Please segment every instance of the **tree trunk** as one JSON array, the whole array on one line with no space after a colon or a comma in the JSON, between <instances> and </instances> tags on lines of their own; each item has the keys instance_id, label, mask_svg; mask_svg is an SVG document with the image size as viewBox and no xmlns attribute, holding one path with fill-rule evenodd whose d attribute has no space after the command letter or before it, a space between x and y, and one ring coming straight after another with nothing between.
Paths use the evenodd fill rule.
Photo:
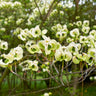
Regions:
<instances>
[{"instance_id":1,"label":"tree trunk","mask_svg":"<svg viewBox=\"0 0 96 96\"><path fill-rule=\"evenodd\" d=\"M9 73L9 69L7 67L4 72L2 77L0 79L0 89L2 84L2 83L4 79Z\"/></svg>"},{"instance_id":2,"label":"tree trunk","mask_svg":"<svg viewBox=\"0 0 96 96\"><path fill-rule=\"evenodd\" d=\"M76 96L77 92L78 82L77 83L78 79L78 74L74 74L73 79L73 84L72 88L73 86L71 96ZM78 65L74 64L72 65L73 69L73 73L74 72L78 71L77 66Z\"/></svg>"}]
</instances>

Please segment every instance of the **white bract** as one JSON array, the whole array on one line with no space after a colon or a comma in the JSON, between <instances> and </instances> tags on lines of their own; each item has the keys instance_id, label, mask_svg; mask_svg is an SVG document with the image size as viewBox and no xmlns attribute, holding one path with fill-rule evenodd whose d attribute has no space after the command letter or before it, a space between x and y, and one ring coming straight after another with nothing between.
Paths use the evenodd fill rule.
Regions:
<instances>
[{"instance_id":1,"label":"white bract","mask_svg":"<svg viewBox=\"0 0 96 96\"><path fill-rule=\"evenodd\" d=\"M0 67L6 68L8 65L8 63L4 63L1 58L0 63Z\"/></svg>"},{"instance_id":2,"label":"white bract","mask_svg":"<svg viewBox=\"0 0 96 96\"><path fill-rule=\"evenodd\" d=\"M26 41L27 35L23 30L22 30L20 34L19 33L18 38L22 40L22 41Z\"/></svg>"},{"instance_id":3,"label":"white bract","mask_svg":"<svg viewBox=\"0 0 96 96\"><path fill-rule=\"evenodd\" d=\"M95 48L92 48L88 49L88 52L89 56L93 57L96 56L96 49Z\"/></svg>"},{"instance_id":4,"label":"white bract","mask_svg":"<svg viewBox=\"0 0 96 96\"><path fill-rule=\"evenodd\" d=\"M55 56L56 61L63 61L64 59L64 50L63 52L62 48L59 48L57 51L56 49Z\"/></svg>"},{"instance_id":5,"label":"white bract","mask_svg":"<svg viewBox=\"0 0 96 96\"><path fill-rule=\"evenodd\" d=\"M80 60L75 56L73 56L72 60L74 64L79 64Z\"/></svg>"}]
</instances>

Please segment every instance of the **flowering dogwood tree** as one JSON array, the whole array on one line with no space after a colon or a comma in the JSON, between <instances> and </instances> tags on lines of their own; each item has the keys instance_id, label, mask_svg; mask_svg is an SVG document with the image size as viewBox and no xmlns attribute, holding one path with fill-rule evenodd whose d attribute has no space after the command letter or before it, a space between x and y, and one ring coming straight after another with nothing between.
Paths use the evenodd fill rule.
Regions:
<instances>
[{"instance_id":1,"label":"flowering dogwood tree","mask_svg":"<svg viewBox=\"0 0 96 96\"><path fill-rule=\"evenodd\" d=\"M6 41L6 37L4 42L2 38L1 37L0 44L0 51L1 49L0 58L0 67L2 68L6 68L5 73L3 77L3 79L7 71L6 70L10 70L10 72L18 77L23 80L29 81L46 80L51 84L52 81L56 82L56 86L53 87L50 85L48 89L52 89L57 88L64 86L69 88L68 89L69 93L73 96L75 96L78 83L83 82L90 73L94 70L95 70L96 56L96 34L95 25L91 28L89 20L80 21L80 20L75 22L66 24L67 23L57 22L60 20L54 20L54 16L58 14L60 15L61 21L65 13L64 13L63 9L69 9L75 6L74 5L74 4L70 2L71 3L67 2L65 5L63 1L57 0L39 0L25 0L25 3L23 3L23 0L18 1L14 0L8 0L11 2L5 1L1 1L0 4L1 15L2 17L0 27L0 31L4 32L1 34L11 35L13 39L17 40L18 42L14 41L14 42L11 43ZM29 79L25 77L20 76L19 72L27 73L31 73L31 76L30 74L31 79ZM31 78L35 73L36 76L36 73L41 74L43 78L42 79ZM19 44L13 48L10 44L14 43L15 42ZM52 25L49 21L53 18L54 22ZM48 76L49 77L45 78L44 79L43 74L47 74ZM6 15L5 11L6 12L8 12L9 9L12 14L9 13ZM3 80L1 77L0 84L1 84ZM49 96L46 92L44 96ZM9 31L9 34L7 34L7 31ZM4 16L8 16L6 18ZM8 46L9 44L9 48L8 50ZM18 72L18 68L20 68L19 70ZM71 28L68 27L71 26ZM7 41L9 41L10 37L9 39ZM4 51L7 50L9 51Z\"/></svg>"}]
</instances>

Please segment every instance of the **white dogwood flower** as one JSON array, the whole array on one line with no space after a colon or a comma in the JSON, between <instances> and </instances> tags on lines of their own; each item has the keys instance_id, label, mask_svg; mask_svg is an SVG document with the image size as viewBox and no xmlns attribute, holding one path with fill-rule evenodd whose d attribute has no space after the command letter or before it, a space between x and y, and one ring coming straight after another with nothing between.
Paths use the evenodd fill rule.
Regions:
<instances>
[{"instance_id":1,"label":"white dogwood flower","mask_svg":"<svg viewBox=\"0 0 96 96\"><path fill-rule=\"evenodd\" d=\"M88 28L89 24L89 20L84 20L83 22L83 26L87 26Z\"/></svg>"},{"instance_id":2,"label":"white dogwood flower","mask_svg":"<svg viewBox=\"0 0 96 96\"><path fill-rule=\"evenodd\" d=\"M62 25L60 24L58 24L56 25L59 30L63 29L62 28Z\"/></svg>"},{"instance_id":3,"label":"white dogwood flower","mask_svg":"<svg viewBox=\"0 0 96 96\"><path fill-rule=\"evenodd\" d=\"M8 63L8 64L13 62L14 58L14 53L9 53L7 54L2 54L1 56L5 59L4 62L4 63Z\"/></svg>"},{"instance_id":4,"label":"white dogwood flower","mask_svg":"<svg viewBox=\"0 0 96 96\"><path fill-rule=\"evenodd\" d=\"M78 46L73 42L71 42L67 47L69 51L73 53L77 53L79 50Z\"/></svg>"},{"instance_id":5,"label":"white dogwood flower","mask_svg":"<svg viewBox=\"0 0 96 96\"><path fill-rule=\"evenodd\" d=\"M16 23L18 25L20 25L23 21L23 19L21 18L17 20Z\"/></svg>"},{"instance_id":6,"label":"white dogwood flower","mask_svg":"<svg viewBox=\"0 0 96 96\"><path fill-rule=\"evenodd\" d=\"M4 63L8 63L8 64L13 62L15 60L20 60L23 56L23 49L22 48L18 46L18 47L15 48L10 50L11 51L7 54L2 54L1 57L3 57L5 59L4 62Z\"/></svg>"},{"instance_id":7,"label":"white dogwood flower","mask_svg":"<svg viewBox=\"0 0 96 96\"><path fill-rule=\"evenodd\" d=\"M83 53L82 56L83 61L87 61L89 57L87 53Z\"/></svg>"},{"instance_id":8,"label":"white dogwood flower","mask_svg":"<svg viewBox=\"0 0 96 96\"><path fill-rule=\"evenodd\" d=\"M75 56L73 56L72 60L74 64L79 64L80 60Z\"/></svg>"},{"instance_id":9,"label":"white dogwood flower","mask_svg":"<svg viewBox=\"0 0 96 96\"><path fill-rule=\"evenodd\" d=\"M56 33L56 37L60 39L61 42L67 35L67 32L63 32L61 31Z\"/></svg>"},{"instance_id":10,"label":"white dogwood flower","mask_svg":"<svg viewBox=\"0 0 96 96\"><path fill-rule=\"evenodd\" d=\"M90 32L90 36L91 34L92 36L96 35L96 30L91 30Z\"/></svg>"},{"instance_id":11,"label":"white dogwood flower","mask_svg":"<svg viewBox=\"0 0 96 96\"><path fill-rule=\"evenodd\" d=\"M56 35L57 38L61 38L62 34L61 32L57 32Z\"/></svg>"},{"instance_id":12,"label":"white dogwood flower","mask_svg":"<svg viewBox=\"0 0 96 96\"><path fill-rule=\"evenodd\" d=\"M79 35L79 30L80 29L76 28L70 31L70 35L73 37L78 37Z\"/></svg>"},{"instance_id":13,"label":"white dogwood flower","mask_svg":"<svg viewBox=\"0 0 96 96\"><path fill-rule=\"evenodd\" d=\"M33 29L32 30L32 36L35 38L39 37L41 35L41 31L39 27L39 25L38 25Z\"/></svg>"},{"instance_id":14,"label":"white dogwood flower","mask_svg":"<svg viewBox=\"0 0 96 96\"><path fill-rule=\"evenodd\" d=\"M82 21L77 21L76 24L79 28L82 24Z\"/></svg>"},{"instance_id":15,"label":"white dogwood flower","mask_svg":"<svg viewBox=\"0 0 96 96\"><path fill-rule=\"evenodd\" d=\"M15 1L13 5L14 8L21 7L21 3L17 1Z\"/></svg>"},{"instance_id":16,"label":"white dogwood flower","mask_svg":"<svg viewBox=\"0 0 96 96\"><path fill-rule=\"evenodd\" d=\"M67 51L64 51L64 60L66 61L70 61L72 59L72 55L71 52Z\"/></svg>"},{"instance_id":17,"label":"white dogwood flower","mask_svg":"<svg viewBox=\"0 0 96 96\"><path fill-rule=\"evenodd\" d=\"M22 40L22 41L26 41L27 35L27 33L26 33L22 30L20 34L19 33L18 38Z\"/></svg>"},{"instance_id":18,"label":"white dogwood flower","mask_svg":"<svg viewBox=\"0 0 96 96\"><path fill-rule=\"evenodd\" d=\"M33 40L29 40L26 44L25 47L28 48L37 43Z\"/></svg>"},{"instance_id":19,"label":"white dogwood flower","mask_svg":"<svg viewBox=\"0 0 96 96\"><path fill-rule=\"evenodd\" d=\"M86 43L87 39L87 37L85 36L80 36L79 42L82 43Z\"/></svg>"},{"instance_id":20,"label":"white dogwood flower","mask_svg":"<svg viewBox=\"0 0 96 96\"><path fill-rule=\"evenodd\" d=\"M8 43L4 41L1 40L0 45L0 49L7 50L8 48Z\"/></svg>"},{"instance_id":21,"label":"white dogwood flower","mask_svg":"<svg viewBox=\"0 0 96 96\"><path fill-rule=\"evenodd\" d=\"M37 44L33 44L35 45L31 45L30 47L27 47L27 50L32 54L37 53L41 53L41 51L38 45Z\"/></svg>"},{"instance_id":22,"label":"white dogwood flower","mask_svg":"<svg viewBox=\"0 0 96 96\"><path fill-rule=\"evenodd\" d=\"M90 30L90 36L91 34L92 38L94 38L95 41L96 39L96 30L92 30L91 32Z\"/></svg>"},{"instance_id":23,"label":"white dogwood flower","mask_svg":"<svg viewBox=\"0 0 96 96\"><path fill-rule=\"evenodd\" d=\"M55 56L56 61L60 61L64 60L64 53L62 49L63 48L59 48L57 51L56 49Z\"/></svg>"},{"instance_id":24,"label":"white dogwood flower","mask_svg":"<svg viewBox=\"0 0 96 96\"><path fill-rule=\"evenodd\" d=\"M46 35L44 34L46 34L48 30L47 29L43 29L45 30L42 30L41 34L44 40L46 37Z\"/></svg>"},{"instance_id":25,"label":"white dogwood flower","mask_svg":"<svg viewBox=\"0 0 96 96\"><path fill-rule=\"evenodd\" d=\"M13 51L14 55L14 60L19 60L23 58L23 49L22 48L18 46L18 47L15 48L10 51L11 54Z\"/></svg>"},{"instance_id":26,"label":"white dogwood flower","mask_svg":"<svg viewBox=\"0 0 96 96\"><path fill-rule=\"evenodd\" d=\"M92 47L90 48L95 47L94 38L92 35L88 35L90 36L87 36L87 41L86 42L88 45L88 47Z\"/></svg>"},{"instance_id":27,"label":"white dogwood flower","mask_svg":"<svg viewBox=\"0 0 96 96\"><path fill-rule=\"evenodd\" d=\"M88 49L88 55L92 57L94 57L96 54L96 49L95 48L92 48Z\"/></svg>"},{"instance_id":28,"label":"white dogwood flower","mask_svg":"<svg viewBox=\"0 0 96 96\"><path fill-rule=\"evenodd\" d=\"M90 27L87 27L83 26L82 28L82 32L86 33L85 34L89 33L90 29Z\"/></svg>"}]
</instances>

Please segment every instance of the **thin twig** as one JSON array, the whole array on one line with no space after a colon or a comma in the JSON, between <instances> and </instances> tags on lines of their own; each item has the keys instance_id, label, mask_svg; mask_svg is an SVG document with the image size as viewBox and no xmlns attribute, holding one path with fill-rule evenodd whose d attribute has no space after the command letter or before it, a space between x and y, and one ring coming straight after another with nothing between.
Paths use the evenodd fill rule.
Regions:
<instances>
[{"instance_id":1,"label":"thin twig","mask_svg":"<svg viewBox=\"0 0 96 96\"><path fill-rule=\"evenodd\" d=\"M46 90L46 91L49 90L56 89L62 87L62 85L59 85L59 86L48 88L42 89L37 91L31 92L25 92L14 95L10 95L13 96L17 96L22 95L25 94L23 95L28 94L37 93L42 92Z\"/></svg>"},{"instance_id":2,"label":"thin twig","mask_svg":"<svg viewBox=\"0 0 96 96\"><path fill-rule=\"evenodd\" d=\"M40 9L36 1L37 0L34 0L36 7L37 7L40 14L41 19L43 19Z\"/></svg>"}]
</instances>

